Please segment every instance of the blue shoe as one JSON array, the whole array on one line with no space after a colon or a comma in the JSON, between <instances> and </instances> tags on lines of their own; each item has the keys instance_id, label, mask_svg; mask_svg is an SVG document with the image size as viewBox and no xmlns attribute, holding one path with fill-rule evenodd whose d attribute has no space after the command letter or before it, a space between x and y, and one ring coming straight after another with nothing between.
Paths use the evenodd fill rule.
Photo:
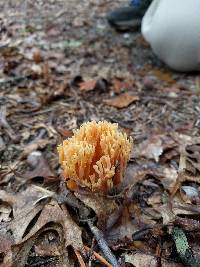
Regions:
<instances>
[{"instance_id":1,"label":"blue shoe","mask_svg":"<svg viewBox=\"0 0 200 267\"><path fill-rule=\"evenodd\" d=\"M111 12L107 15L107 19L110 25L119 31L126 31L131 30L133 31L139 29L143 17L146 11L152 0L131 0L129 6L125 7L119 8Z\"/></svg>"}]
</instances>

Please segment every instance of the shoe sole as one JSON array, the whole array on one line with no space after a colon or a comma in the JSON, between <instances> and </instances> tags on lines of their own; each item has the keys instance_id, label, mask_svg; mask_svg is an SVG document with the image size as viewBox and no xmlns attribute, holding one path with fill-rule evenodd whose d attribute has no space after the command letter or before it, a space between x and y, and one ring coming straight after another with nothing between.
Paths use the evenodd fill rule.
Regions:
<instances>
[{"instance_id":1,"label":"shoe sole","mask_svg":"<svg viewBox=\"0 0 200 267\"><path fill-rule=\"evenodd\" d=\"M141 25L141 21L143 20L140 19L136 20L135 18L134 20L132 20L128 22L127 21L125 22L117 22L117 23L111 20L108 20L109 24L113 27L118 31L134 31L139 29Z\"/></svg>"}]
</instances>

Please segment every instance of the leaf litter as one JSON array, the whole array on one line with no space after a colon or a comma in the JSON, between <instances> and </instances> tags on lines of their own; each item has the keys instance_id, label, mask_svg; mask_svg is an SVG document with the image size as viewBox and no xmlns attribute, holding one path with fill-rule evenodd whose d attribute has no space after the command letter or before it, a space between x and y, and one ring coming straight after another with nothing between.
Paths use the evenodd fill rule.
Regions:
<instances>
[{"instance_id":1,"label":"leaf litter","mask_svg":"<svg viewBox=\"0 0 200 267\"><path fill-rule=\"evenodd\" d=\"M187 238L188 249L191 258L200 259L198 237L200 229L199 221L200 167L200 123L199 119L200 105L200 88L198 75L173 73L157 62L139 33L131 33L126 37L122 34L114 34L106 24L105 15L108 11L124 4L123 1L75 1L39 1L32 3L28 1L4 1L0 3L1 11L1 29L0 56L1 60L0 83L0 185L0 266L77 266L78 263L92 266L109 265L113 259L114 264L124 266L184 266L182 262L185 258L180 255L173 237L173 227L178 225L184 232L183 239ZM62 179L57 156L56 147L63 139L72 135L72 131L87 121L104 119L116 123L135 139L131 158L123 182L107 197L82 191L71 194L68 189L59 189Z\"/></svg>"}]
</instances>

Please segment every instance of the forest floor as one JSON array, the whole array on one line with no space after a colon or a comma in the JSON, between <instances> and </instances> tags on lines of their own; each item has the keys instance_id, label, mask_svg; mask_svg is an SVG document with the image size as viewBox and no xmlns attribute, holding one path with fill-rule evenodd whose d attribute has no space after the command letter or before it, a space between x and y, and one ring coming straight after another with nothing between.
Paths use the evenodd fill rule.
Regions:
<instances>
[{"instance_id":1,"label":"forest floor","mask_svg":"<svg viewBox=\"0 0 200 267\"><path fill-rule=\"evenodd\" d=\"M87 266L105 266L102 259L110 260L96 244L92 231L77 215L77 210L68 202L61 204L60 195L60 178L61 171L58 161L57 146L84 122L92 120L105 120L116 123L134 139L134 146L123 184L118 190L118 194L107 197L77 193L75 197L95 212L96 225L104 234L104 241L110 248L122 266L189 266L185 257L178 249L174 229L180 229L188 251L191 261L200 260L200 245L198 239L200 227L199 217L200 189L200 79L197 73L183 74L172 72L153 55L150 48L139 32L125 33L117 33L107 24L106 17L107 12L125 4L123 0L86 0L10 1L4 0L0 4L0 192L0 266L78 266L82 259ZM97 257L89 257L83 245L97 252Z\"/></svg>"}]
</instances>

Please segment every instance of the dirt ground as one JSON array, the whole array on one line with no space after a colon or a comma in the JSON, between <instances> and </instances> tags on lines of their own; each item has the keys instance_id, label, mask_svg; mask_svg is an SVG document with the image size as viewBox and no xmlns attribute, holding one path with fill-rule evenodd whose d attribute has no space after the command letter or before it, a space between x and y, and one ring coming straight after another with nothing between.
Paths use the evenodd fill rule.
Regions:
<instances>
[{"instance_id":1,"label":"dirt ground","mask_svg":"<svg viewBox=\"0 0 200 267\"><path fill-rule=\"evenodd\" d=\"M152 234L154 243L150 251L148 242L137 241L133 242L130 235L148 225L172 225L175 221L186 233L190 231L189 240L195 240L194 231L199 231L199 210L194 211L194 207L198 208L199 203L200 139L200 79L198 73L184 74L172 72L154 56L149 46L139 32L125 33L117 33L107 24L106 17L107 12L125 4L125 1L97 0L60 0L36 1L24 0L22 1L1 1L0 6L0 162L1 189L0 196L0 224L9 228L13 221L17 222L13 209L21 208L13 206L17 200L11 201L7 199L8 195L17 196L21 199L24 191L27 195L28 187L42 179L43 186L50 191L57 190L56 182L61 172L59 167L56 147L64 139L72 135L72 130L77 128L84 122L92 120L106 120L116 123L134 139L134 146L124 185L130 188L135 185L133 195L140 192L136 202L132 201L127 220L111 230L106 239L118 258L128 252L141 253L146 256L147 263L156 257L164 260L163 266L182 266L169 237L162 239L163 234ZM56 251L45 253L41 243L36 245L37 253L32 247L39 238L39 231L25 238L27 233L31 234L30 225L26 225L20 237L12 239L11 245L7 245L7 252L13 245L16 249L12 255L20 255L20 260L13 263L8 254L1 254L2 264L8 259L7 266L53 266L62 253ZM173 210L175 217L165 216L164 207L160 196L165 193L177 200ZM33 236L36 236L29 250L22 256L19 248L22 243L30 241ZM136 210L141 218L138 227L130 226ZM200 259L198 241L191 242L194 255ZM145 266L129 255L129 266ZM35 164L33 158L36 151L40 157L40 164ZM31 228L37 222L34 212ZM112 216L106 212L104 216L106 221ZM84 239L88 246L91 244L87 235ZM189 220L194 220L196 229L188 229L194 222ZM56 266L70 266L66 262ZM94 266L105 266L93 261ZM19 231L20 223L16 227L13 231ZM23 265L14 265L22 260ZM159 210L160 218L154 211ZM78 266L74 259L73 266ZM8 240L4 232L4 240ZM53 182L48 177L54 177ZM196 190L192 195L191 190Z\"/></svg>"}]
</instances>

